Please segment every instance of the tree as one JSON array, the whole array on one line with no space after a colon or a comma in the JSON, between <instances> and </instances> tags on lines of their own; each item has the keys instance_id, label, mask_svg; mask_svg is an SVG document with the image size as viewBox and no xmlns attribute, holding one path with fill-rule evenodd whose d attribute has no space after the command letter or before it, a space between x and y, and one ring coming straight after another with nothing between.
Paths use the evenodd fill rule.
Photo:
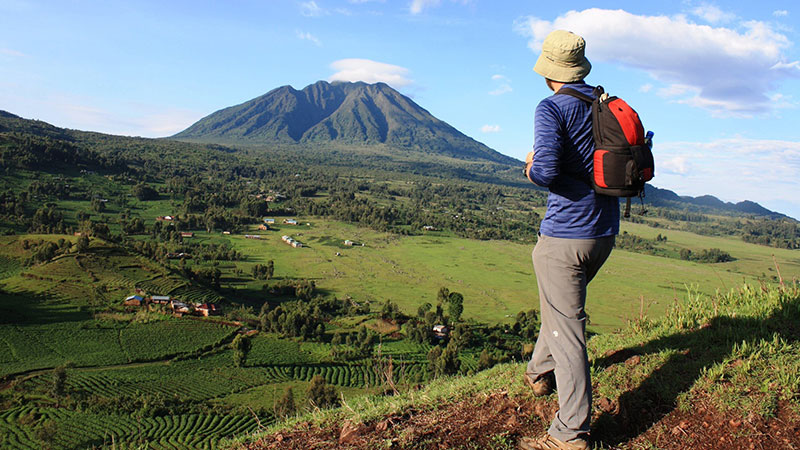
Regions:
<instances>
[{"instance_id":1,"label":"tree","mask_svg":"<svg viewBox=\"0 0 800 450\"><path fill-rule=\"evenodd\" d=\"M294 398L293 391L291 387L287 387L282 397L278 399L273 409L276 416L283 418L294 415L296 412L296 408Z\"/></svg>"},{"instance_id":2,"label":"tree","mask_svg":"<svg viewBox=\"0 0 800 450\"><path fill-rule=\"evenodd\" d=\"M80 234L82 235L78 237L76 248L79 253L82 253L88 251L90 244L90 242L88 236L84 234Z\"/></svg>"},{"instance_id":3,"label":"tree","mask_svg":"<svg viewBox=\"0 0 800 450\"><path fill-rule=\"evenodd\" d=\"M267 263L266 268L266 279L268 280L272 278L274 273L274 264L273 260L269 260Z\"/></svg>"},{"instance_id":4,"label":"tree","mask_svg":"<svg viewBox=\"0 0 800 450\"><path fill-rule=\"evenodd\" d=\"M442 354L442 349L439 345L432 347L429 351L427 355L428 363L428 372L435 376L437 372L437 363L440 358Z\"/></svg>"},{"instance_id":5,"label":"tree","mask_svg":"<svg viewBox=\"0 0 800 450\"><path fill-rule=\"evenodd\" d=\"M478 370L482 370L490 368L494 366L497 362L496 358L493 352L491 352L486 348L484 348L481 353L479 357L478 364Z\"/></svg>"},{"instance_id":6,"label":"tree","mask_svg":"<svg viewBox=\"0 0 800 450\"><path fill-rule=\"evenodd\" d=\"M91 209L96 212L101 213L105 211L106 207L105 202L102 200L98 198L94 198L91 202Z\"/></svg>"},{"instance_id":7,"label":"tree","mask_svg":"<svg viewBox=\"0 0 800 450\"><path fill-rule=\"evenodd\" d=\"M432 305L430 303L426 302L418 308L417 315L420 319L424 319L426 314L426 313L432 309Z\"/></svg>"},{"instance_id":8,"label":"tree","mask_svg":"<svg viewBox=\"0 0 800 450\"><path fill-rule=\"evenodd\" d=\"M444 303L449 300L448 299L450 294L449 289L445 287L441 287L438 292L437 297L438 302L440 303Z\"/></svg>"},{"instance_id":9,"label":"tree","mask_svg":"<svg viewBox=\"0 0 800 450\"><path fill-rule=\"evenodd\" d=\"M158 199L158 192L150 186L142 182L135 185L132 189L132 193L137 199L141 201L154 200Z\"/></svg>"},{"instance_id":10,"label":"tree","mask_svg":"<svg viewBox=\"0 0 800 450\"><path fill-rule=\"evenodd\" d=\"M57 401L64 397L66 390L66 381L67 377L66 368L63 366L59 366L53 370L51 386L51 394L55 397Z\"/></svg>"},{"instance_id":11,"label":"tree","mask_svg":"<svg viewBox=\"0 0 800 450\"><path fill-rule=\"evenodd\" d=\"M233 341L231 345L234 351L234 365L237 367L243 367L246 362L247 355L251 347L251 343L248 337L241 334L237 334Z\"/></svg>"},{"instance_id":12,"label":"tree","mask_svg":"<svg viewBox=\"0 0 800 450\"><path fill-rule=\"evenodd\" d=\"M451 292L448 296L448 310L450 317L452 321L459 321L462 313L463 313L463 295L457 292Z\"/></svg>"},{"instance_id":13,"label":"tree","mask_svg":"<svg viewBox=\"0 0 800 450\"><path fill-rule=\"evenodd\" d=\"M312 378L308 393L308 398L311 405L323 409L323 408L339 406L340 403L339 394L335 387L327 384L324 378L320 375L316 375Z\"/></svg>"}]
</instances>

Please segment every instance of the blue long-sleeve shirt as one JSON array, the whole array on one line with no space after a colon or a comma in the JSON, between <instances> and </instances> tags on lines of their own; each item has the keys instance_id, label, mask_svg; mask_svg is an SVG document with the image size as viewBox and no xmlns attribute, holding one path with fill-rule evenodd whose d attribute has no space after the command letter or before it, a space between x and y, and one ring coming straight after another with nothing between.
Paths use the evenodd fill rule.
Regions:
<instances>
[{"instance_id":1,"label":"blue long-sleeve shirt","mask_svg":"<svg viewBox=\"0 0 800 450\"><path fill-rule=\"evenodd\" d=\"M594 141L592 135L591 107L581 100L571 96L560 94L545 98L538 105L535 112L534 160L529 173L531 180L539 186L550 188L546 213L539 230L542 235L561 238L586 239L604 237L619 234L619 198L597 194L589 184L593 163ZM593 87L581 82L565 85L582 93L592 96Z\"/></svg>"}]
</instances>

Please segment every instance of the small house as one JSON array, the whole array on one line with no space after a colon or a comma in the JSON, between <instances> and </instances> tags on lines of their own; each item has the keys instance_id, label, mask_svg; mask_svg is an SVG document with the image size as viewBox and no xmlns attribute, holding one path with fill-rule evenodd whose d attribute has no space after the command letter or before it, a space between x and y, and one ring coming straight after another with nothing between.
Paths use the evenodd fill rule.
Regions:
<instances>
[{"instance_id":1,"label":"small house","mask_svg":"<svg viewBox=\"0 0 800 450\"><path fill-rule=\"evenodd\" d=\"M261 235L245 235L245 238L248 239L253 239L257 240L261 239Z\"/></svg>"},{"instance_id":2,"label":"small house","mask_svg":"<svg viewBox=\"0 0 800 450\"><path fill-rule=\"evenodd\" d=\"M298 225L298 224L297 220L293 219L285 219L284 222L284 224L290 225L294 225L294 226Z\"/></svg>"},{"instance_id":3,"label":"small house","mask_svg":"<svg viewBox=\"0 0 800 450\"><path fill-rule=\"evenodd\" d=\"M195 312L200 315L207 317L212 315L216 315L220 313L220 309L216 304L210 303L199 304L195 305Z\"/></svg>"},{"instance_id":4,"label":"small house","mask_svg":"<svg viewBox=\"0 0 800 450\"><path fill-rule=\"evenodd\" d=\"M269 230L269 226L265 224L260 224L258 228L260 230L264 231Z\"/></svg>"},{"instance_id":5,"label":"small house","mask_svg":"<svg viewBox=\"0 0 800 450\"><path fill-rule=\"evenodd\" d=\"M191 310L190 306L182 302L176 301L172 301L171 305L173 310L174 311L180 313L187 313L191 312Z\"/></svg>"},{"instance_id":6,"label":"small house","mask_svg":"<svg viewBox=\"0 0 800 450\"><path fill-rule=\"evenodd\" d=\"M275 219L273 218L264 218L263 221L264 223L269 225L274 224L275 224Z\"/></svg>"},{"instance_id":7,"label":"small house","mask_svg":"<svg viewBox=\"0 0 800 450\"><path fill-rule=\"evenodd\" d=\"M165 305L170 303L171 302L171 298L170 296L158 295L152 295L151 297L151 301L156 304L160 304Z\"/></svg>"},{"instance_id":8,"label":"small house","mask_svg":"<svg viewBox=\"0 0 800 450\"><path fill-rule=\"evenodd\" d=\"M428 231L437 231L435 227L434 226L426 225L427 226L423 226L423 230Z\"/></svg>"},{"instance_id":9,"label":"small house","mask_svg":"<svg viewBox=\"0 0 800 450\"><path fill-rule=\"evenodd\" d=\"M139 295L133 295L126 298L123 304L126 306L142 306L144 303L144 297L143 297Z\"/></svg>"},{"instance_id":10,"label":"small house","mask_svg":"<svg viewBox=\"0 0 800 450\"><path fill-rule=\"evenodd\" d=\"M193 238L194 236L194 232L181 232L180 234L182 238Z\"/></svg>"},{"instance_id":11,"label":"small house","mask_svg":"<svg viewBox=\"0 0 800 450\"><path fill-rule=\"evenodd\" d=\"M173 221L175 217L171 216L167 215L168 216L160 216L155 219L158 221Z\"/></svg>"},{"instance_id":12,"label":"small house","mask_svg":"<svg viewBox=\"0 0 800 450\"><path fill-rule=\"evenodd\" d=\"M231 235L231 232L229 231L223 231L222 234L225 235Z\"/></svg>"},{"instance_id":13,"label":"small house","mask_svg":"<svg viewBox=\"0 0 800 450\"><path fill-rule=\"evenodd\" d=\"M448 336L449 332L448 328L444 325L439 324L433 326L432 330L437 338L444 338Z\"/></svg>"}]
</instances>

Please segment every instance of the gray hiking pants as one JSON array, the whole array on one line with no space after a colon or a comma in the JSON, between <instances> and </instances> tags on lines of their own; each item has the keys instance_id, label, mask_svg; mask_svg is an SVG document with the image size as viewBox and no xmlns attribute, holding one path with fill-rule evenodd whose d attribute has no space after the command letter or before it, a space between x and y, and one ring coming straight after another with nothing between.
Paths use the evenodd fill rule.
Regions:
<instances>
[{"instance_id":1,"label":"gray hiking pants","mask_svg":"<svg viewBox=\"0 0 800 450\"><path fill-rule=\"evenodd\" d=\"M539 290L541 322L541 327L531 360L527 367L527 372L534 380L554 370L559 403L559 409L548 431L553 436L563 441L567 441L589 432L592 400L591 384L585 337L586 318L585 309L587 286L609 256L615 241L615 236L595 239L564 239L540 235L532 254L534 268Z\"/></svg>"}]
</instances>

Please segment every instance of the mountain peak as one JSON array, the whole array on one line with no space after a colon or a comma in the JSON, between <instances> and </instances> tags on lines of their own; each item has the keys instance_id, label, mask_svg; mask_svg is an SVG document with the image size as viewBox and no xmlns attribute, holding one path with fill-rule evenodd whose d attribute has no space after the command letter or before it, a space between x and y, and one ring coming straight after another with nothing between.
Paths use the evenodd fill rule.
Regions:
<instances>
[{"instance_id":1,"label":"mountain peak","mask_svg":"<svg viewBox=\"0 0 800 450\"><path fill-rule=\"evenodd\" d=\"M432 115L413 101L383 82L374 83L320 80L297 91L289 85L274 89L263 95L241 104L220 110L204 118L172 137L179 140L253 146L283 144L319 145L340 144L365 146L385 145L462 159L491 161L509 164L519 164L517 160L503 155L472 139Z\"/></svg>"}]
</instances>

